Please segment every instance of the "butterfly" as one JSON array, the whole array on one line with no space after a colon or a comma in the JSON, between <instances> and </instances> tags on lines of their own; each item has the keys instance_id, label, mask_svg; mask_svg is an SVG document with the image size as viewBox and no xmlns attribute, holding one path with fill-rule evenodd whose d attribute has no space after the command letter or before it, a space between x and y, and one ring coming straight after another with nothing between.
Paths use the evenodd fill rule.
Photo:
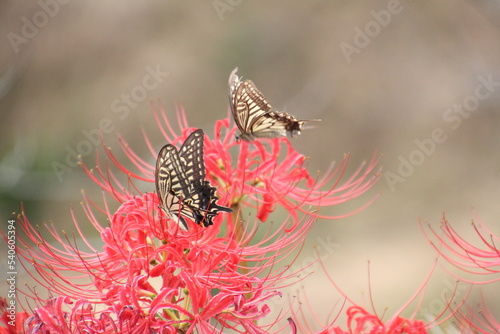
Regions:
<instances>
[{"instance_id":1,"label":"butterfly","mask_svg":"<svg viewBox=\"0 0 500 334\"><path fill-rule=\"evenodd\" d=\"M250 141L260 137L269 138L283 137L288 136L293 137L299 135L304 128L305 123L311 121L322 121L318 119L314 120L299 120L295 117L285 112L273 110L272 106L268 102L252 81L248 80L241 81L236 74L238 67L231 72L229 79L229 98L231 111L236 124L240 132L236 139L242 139L246 141Z\"/></svg>"},{"instance_id":2,"label":"butterfly","mask_svg":"<svg viewBox=\"0 0 500 334\"><path fill-rule=\"evenodd\" d=\"M160 151L156 162L155 179L156 189L160 202L161 209L184 230L188 230L188 225L185 218L189 218L198 224L202 224L206 227L213 224L213 220L219 212L232 212L232 209L217 204L216 188L210 185L209 181L205 181L206 173L203 157L204 145L204 132L199 129L189 135L179 150L173 144L166 144Z\"/></svg>"}]
</instances>

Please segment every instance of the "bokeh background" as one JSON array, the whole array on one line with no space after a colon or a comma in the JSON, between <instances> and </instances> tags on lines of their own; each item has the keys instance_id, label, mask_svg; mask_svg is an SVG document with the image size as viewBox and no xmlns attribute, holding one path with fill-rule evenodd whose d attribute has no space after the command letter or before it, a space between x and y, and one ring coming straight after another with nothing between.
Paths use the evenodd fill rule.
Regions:
<instances>
[{"instance_id":1,"label":"bokeh background","mask_svg":"<svg viewBox=\"0 0 500 334\"><path fill-rule=\"evenodd\" d=\"M336 250L323 251L324 264L335 281L352 299L369 308L369 286L377 312L391 315L412 296L429 272L436 255L420 231L418 221L427 221L438 229L443 212L458 231L475 241L470 219L480 217L495 233L500 234L500 86L494 86L490 97L481 101L474 111L452 123L445 120L448 109L469 99L480 84L479 76L500 82L500 1L286 1L255 2L222 0L199 2L174 2L153 0L145 2L104 0L95 2L45 0L38 2L3 1L0 5L0 30L2 37L0 52L0 194L1 226L5 226L12 212L19 212L21 202L33 225L53 221L60 230L71 230L70 207L81 217L81 189L98 200L101 193L77 166L57 177L53 167L55 161L64 165L69 152L74 149L107 118L107 130L102 137L118 156L117 131L144 157L149 157L140 129L147 131L158 149L164 144L151 114L150 101L159 101L174 118L176 105L185 108L190 124L212 134L214 121L228 115L227 78L233 68L239 66L238 74L255 82L275 108L283 109L301 118L320 118L324 120L316 129L305 132L292 143L298 151L310 157L310 171L323 170L350 152L349 172L376 154L382 154L383 171L379 183L367 194L343 206L324 210L325 214L341 214L355 210L378 194L378 199L361 213L336 221L319 221L311 233L298 263L306 263L314 257L314 248L327 240ZM326 324L337 312L342 299L317 265L313 274L289 291L290 299L298 303L298 292L307 296L316 313ZM419 149L415 141L429 139L436 128L443 129L446 137L403 181L390 184L387 172L397 173L401 162ZM447 294L454 279L438 267L427 287L424 307ZM162 73L155 87L123 109L122 95L130 95L152 69ZM482 287L492 310L500 316L499 284ZM375 15L388 8L396 9L383 26L375 23ZM83 160L91 166L100 147L93 146ZM469 302L472 307L479 303L479 289L473 289ZM366 29L373 29L367 39L358 36ZM19 286L29 279L22 274Z\"/></svg>"}]
</instances>

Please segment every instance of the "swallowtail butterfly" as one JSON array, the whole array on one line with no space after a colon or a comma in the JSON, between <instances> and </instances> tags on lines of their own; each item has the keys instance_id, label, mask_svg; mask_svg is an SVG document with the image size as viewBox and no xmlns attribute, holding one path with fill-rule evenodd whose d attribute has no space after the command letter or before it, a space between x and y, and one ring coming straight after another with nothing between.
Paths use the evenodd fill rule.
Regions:
<instances>
[{"instance_id":1,"label":"swallowtail butterfly","mask_svg":"<svg viewBox=\"0 0 500 334\"><path fill-rule=\"evenodd\" d=\"M203 157L204 141L204 132L200 128L189 135L179 150L173 145L167 144L161 149L157 158L155 176L156 190L160 200L160 208L184 230L189 229L185 217L205 226L213 225L213 220L219 212L232 212L232 209L216 204L218 198L215 194L216 188L211 186L209 182L205 180L206 175Z\"/></svg>"},{"instance_id":2,"label":"swallowtail butterfly","mask_svg":"<svg viewBox=\"0 0 500 334\"><path fill-rule=\"evenodd\" d=\"M320 120L299 120L294 116L284 112L274 110L252 81L248 80L241 81L236 74L238 67L231 72L229 79L229 98L231 111L236 124L240 131L238 138L246 141L250 141L260 137L268 138L283 137L288 136L293 137L299 135L304 128L305 123L311 121L322 121Z\"/></svg>"}]
</instances>

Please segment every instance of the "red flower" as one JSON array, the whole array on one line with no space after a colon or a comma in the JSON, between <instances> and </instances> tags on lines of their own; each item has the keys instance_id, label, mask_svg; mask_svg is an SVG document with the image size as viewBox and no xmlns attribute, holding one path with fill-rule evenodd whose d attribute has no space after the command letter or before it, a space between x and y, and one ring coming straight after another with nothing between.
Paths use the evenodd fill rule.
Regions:
<instances>
[{"instance_id":1,"label":"red flower","mask_svg":"<svg viewBox=\"0 0 500 334\"><path fill-rule=\"evenodd\" d=\"M348 323L347 325L348 331L344 331L339 327L331 327L319 332L319 334L424 334L428 333L426 324L419 320L409 320L398 316L385 324L380 319L379 317L370 313L358 306L352 306L347 309Z\"/></svg>"},{"instance_id":2,"label":"red flower","mask_svg":"<svg viewBox=\"0 0 500 334\"><path fill-rule=\"evenodd\" d=\"M315 209L326 206L338 205L361 195L373 186L381 175L375 171L379 158L375 157L367 164L363 163L347 180L343 180L349 158L347 154L338 166L333 165L325 172L323 177L318 179L311 176L306 168L307 158L293 149L289 140L285 138L275 139L262 139L251 142L236 142L235 137L238 130L236 126L230 126L229 118L216 122L214 130L215 138L205 140L205 162L207 170L207 177L212 184L216 185L222 202L234 208L256 208L259 221L266 221L268 216L278 207L285 208L296 222L299 213L310 214L312 209L317 217L329 219L341 218L356 213L353 212L334 217L316 213ZM182 136L177 136L174 132L162 108L159 113L154 113L166 141L178 143L184 140L192 131L188 126L183 111L179 112L179 127L185 129ZM231 152L236 147L240 148L235 164L231 156ZM136 157L125 143L123 147L130 157ZM152 155L156 152L149 144ZM146 169L142 171L147 175L151 173Z\"/></svg>"},{"instance_id":3,"label":"red flower","mask_svg":"<svg viewBox=\"0 0 500 334\"><path fill-rule=\"evenodd\" d=\"M0 298L0 324L6 325L4 327L0 327L0 334L14 334L18 333L20 328L22 328L22 324L25 322L28 317L28 312L16 312L16 305L11 303L5 298Z\"/></svg>"},{"instance_id":4,"label":"red flower","mask_svg":"<svg viewBox=\"0 0 500 334\"><path fill-rule=\"evenodd\" d=\"M435 266L431 270L421 285L409 300L394 314L389 319L383 320L375 311L371 312L359 305L344 293L328 273L324 264L317 253L319 263L330 282L336 290L340 293L344 300L338 313L334 320L328 325L318 323L323 329L319 331L314 330L303 310L295 314L296 324L301 329L301 333L334 334L425 334L430 333L429 329L442 324L449 320L464 303L467 296L464 297L456 303L454 303L455 293L451 294L440 314L434 316L424 309L418 310L421 306L425 289L427 284L431 277ZM345 327L340 325L338 319L346 303L350 304L345 313L347 319ZM406 318L400 315L411 305L416 305L416 309L410 317ZM309 306L313 319L319 319L313 309ZM427 322L415 318L417 315L426 317ZM370 301L372 305L374 304L370 294ZM305 305L310 305L307 299Z\"/></svg>"},{"instance_id":5,"label":"red flower","mask_svg":"<svg viewBox=\"0 0 500 334\"><path fill-rule=\"evenodd\" d=\"M448 262L457 268L468 273L474 274L474 279L470 279L465 277L457 277L463 281L476 284L486 284L500 281L500 250L497 245L500 244L500 237L493 234L480 219L477 225L473 220L472 225L479 239L481 246L477 247L460 236L451 226L443 214L441 229L445 235L440 235L428 224L429 233L423 230L428 240L438 253ZM476 278L481 276L488 277L484 280L480 280ZM437 239L437 243L433 242L431 238Z\"/></svg>"},{"instance_id":6,"label":"red flower","mask_svg":"<svg viewBox=\"0 0 500 334\"><path fill-rule=\"evenodd\" d=\"M500 237L493 234L481 220L477 219L478 223L472 221L472 226L478 237L478 247L465 239L454 229L453 229L443 214L441 226L444 235L439 234L427 223L427 231L421 223L422 229L428 240L437 252L450 264L467 274L472 274L471 278L452 273L453 276L464 282L475 284L487 284L491 283L496 284L500 281L500 249L497 247L500 241ZM470 307L466 307L459 309L455 316L460 326L460 333L495 333L500 332L500 323L494 316L487 306L487 304L483 297L482 307L477 311ZM480 277L485 277L485 279L480 279Z\"/></svg>"},{"instance_id":7,"label":"red flower","mask_svg":"<svg viewBox=\"0 0 500 334\"><path fill-rule=\"evenodd\" d=\"M175 224L159 217L158 200L154 193L148 193L123 203L116 213L111 216L111 224L106 229L98 225L104 245L102 251L86 253L51 230L65 250L61 251L45 242L30 225L25 216L21 216L21 223L31 239L37 243L39 250L32 249L20 254L29 261L41 276L37 281L54 295L60 296L55 301L38 299L34 317L29 322L33 329L41 327L46 328L67 327L69 332L83 331L89 323L101 318L101 312L114 325L102 324L103 328L122 328L130 325L130 319L123 323L122 312L135 314L137 319L133 328L144 328L145 333L152 328L160 330L197 328L203 333L209 333L222 328L244 328L248 330L256 326L254 322L269 313L266 300L277 295L280 284L290 275L284 275L283 270L273 270L279 260L300 246L313 219L304 220L293 233L277 232L250 245L252 238L247 233L241 241L217 236L218 229L194 227L192 232L182 234ZM90 220L94 219L87 202L86 209ZM83 283L77 278L92 277L87 283ZM72 278L63 271L77 272ZM37 296L33 293L29 297L36 300Z\"/></svg>"},{"instance_id":8,"label":"red flower","mask_svg":"<svg viewBox=\"0 0 500 334\"><path fill-rule=\"evenodd\" d=\"M313 222L319 217L316 208L342 203L363 193L375 183L379 176L371 176L378 159L361 168L344 183L340 183L348 160L347 156L337 169L329 171L324 178L315 181L304 167L305 157L293 150L287 139L264 140L252 143L234 141L236 127L229 128L228 119L216 122L214 140L205 137L204 157L208 179L217 189L220 204L234 208L232 215L221 213L214 220L214 225L206 228L193 223L188 231L182 231L158 209L158 196L152 192L142 193L134 182L154 183L154 164L148 162L158 154L145 136L152 158L145 160L136 155L121 138L122 149L138 170L134 173L119 162L109 148L104 148L108 158L127 178L128 186L122 185L122 176L114 174L108 163L102 164L98 156L95 172L83 166L84 170L120 207L114 212L108 197L104 196L104 208L99 208L86 195L83 208L90 222L100 234L103 244L102 249L95 247L84 236L75 218L75 227L85 247L65 234L59 234L54 226L46 227L60 245L56 246L46 243L39 231L30 224L24 212L19 217L19 222L29 241L21 240L20 256L36 270L36 281L54 297L43 297L34 289L25 292L32 315L26 322L26 332L157 333L212 333L230 329L237 332L270 333L279 319L262 324L270 310L267 300L280 294L279 290L297 275L286 271L291 261L286 256L301 246ZM193 130L188 126L183 112L179 112L179 125L183 133L176 136L163 111L155 116L166 141L179 146ZM284 208L289 213L284 221L263 225L255 220L265 221L276 208ZM237 162L233 164L231 151L239 147ZM330 189L322 190L333 179ZM286 266L277 264L281 261L288 261Z\"/></svg>"},{"instance_id":9,"label":"red flower","mask_svg":"<svg viewBox=\"0 0 500 334\"><path fill-rule=\"evenodd\" d=\"M483 334L500 333L500 322L495 318L490 309L489 309L483 296L482 306L477 310L470 307L463 308L456 313L455 317L458 321L460 327L458 332L466 334L472 333L477 334Z\"/></svg>"}]
</instances>

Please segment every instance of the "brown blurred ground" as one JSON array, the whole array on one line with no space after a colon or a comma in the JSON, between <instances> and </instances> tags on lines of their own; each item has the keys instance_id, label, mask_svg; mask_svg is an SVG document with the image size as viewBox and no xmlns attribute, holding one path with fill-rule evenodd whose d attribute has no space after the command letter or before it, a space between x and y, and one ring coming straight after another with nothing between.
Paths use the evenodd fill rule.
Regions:
<instances>
[{"instance_id":1,"label":"brown blurred ground","mask_svg":"<svg viewBox=\"0 0 500 334\"><path fill-rule=\"evenodd\" d=\"M293 142L296 149L311 157L310 170L325 170L331 161L339 161L344 153L351 152L351 170L377 152L383 154L384 171L397 172L401 157L406 159L418 148L415 142L431 138L433 129L442 128L447 136L404 181L390 187L384 175L371 193L341 209L333 208L330 213L336 214L357 208L378 191L382 193L375 203L360 214L332 223L319 221L310 237L304 257L312 256L317 238L327 236L339 246L326 262L330 272L352 298L362 303L367 293L367 260L371 260L371 283L377 308L391 314L412 295L429 270L435 255L418 229L418 217L438 226L443 211L452 224L465 235L473 233L469 224L475 210L494 232L500 235L500 156L500 86L455 128L443 118L449 108L474 94L480 75L500 82L500 4L489 1L401 1L399 12L347 61L341 49L342 42L353 46L357 27L362 30L390 1L351 2L339 1L309 1L236 2L221 14L211 1L195 3L108 1L93 3L71 1L49 9L53 15L44 23L39 13L49 1L32 3L7 1L1 4L0 31L4 39L0 53L0 110L1 114L0 179L0 209L4 220L23 203L30 220L36 225L52 219L62 230L71 226L69 207L79 208L82 187L90 195L99 196L99 192L77 167L58 180L51 165L55 161L64 163L69 147L74 149L85 137L82 131L93 131L105 117L138 151L145 150L139 125L151 130L157 148L162 145L150 111L150 100L161 99L163 107L174 115L175 103L184 105L191 125L211 132L214 121L227 115L227 78L233 67L240 66L239 74L254 81L275 107L284 109L302 118L323 118L321 125ZM159 68L169 74L124 116L113 103L142 83L148 68ZM319 272L301 283L324 318L339 298L332 290L332 300L324 300L332 287ZM9 40L13 33L21 36L26 20L32 21L35 14L42 20L37 32L15 48ZM428 291L430 298L443 290L446 276L437 277ZM492 309L500 309L498 286L487 288ZM104 140L118 152L115 132L104 134ZM94 151L83 159L92 165Z\"/></svg>"}]
</instances>

